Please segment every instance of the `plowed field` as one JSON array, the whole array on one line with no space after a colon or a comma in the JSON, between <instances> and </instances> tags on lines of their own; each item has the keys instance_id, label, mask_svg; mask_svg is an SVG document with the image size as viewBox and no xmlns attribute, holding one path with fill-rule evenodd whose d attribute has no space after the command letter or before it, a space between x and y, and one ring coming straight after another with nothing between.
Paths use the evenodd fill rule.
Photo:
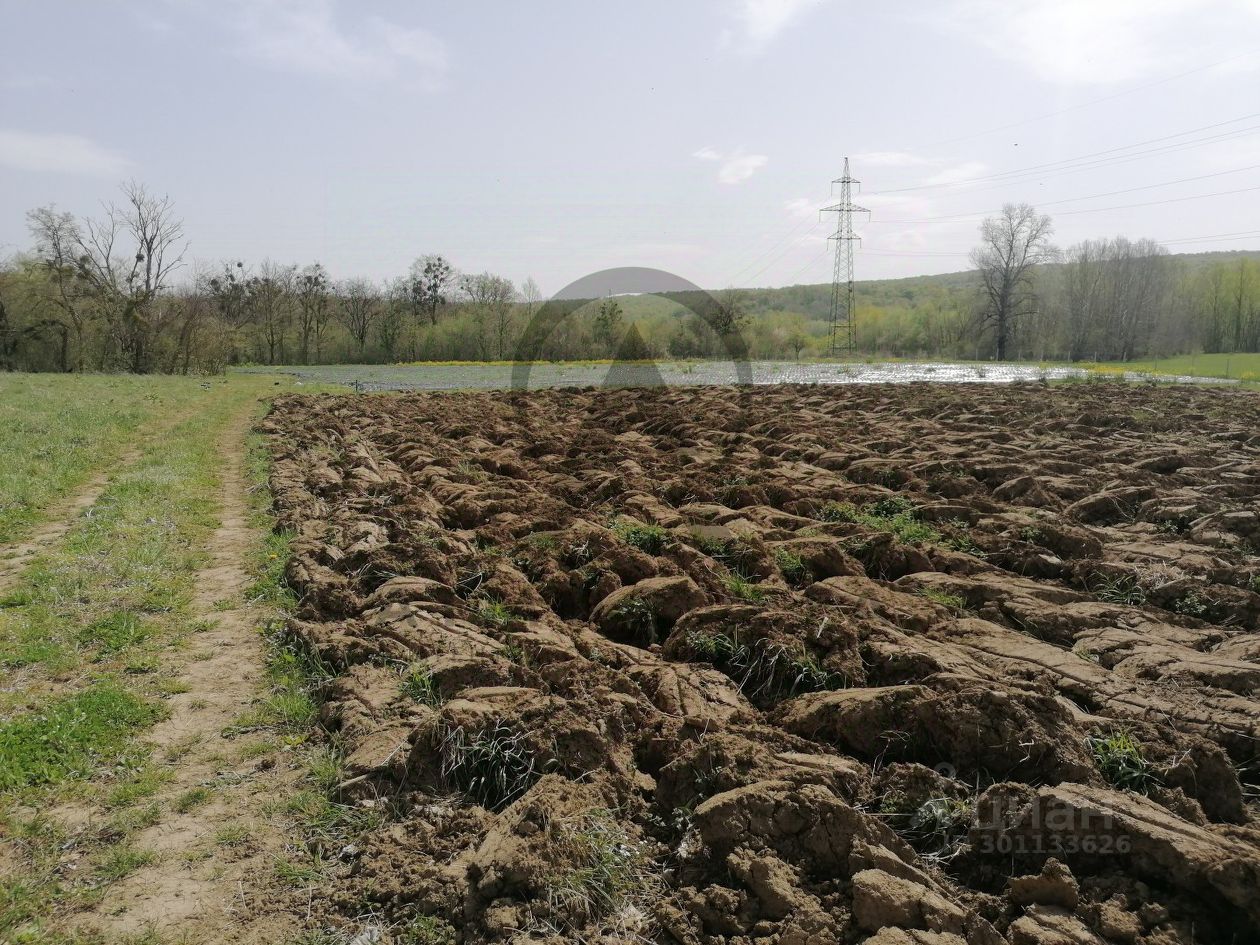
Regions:
<instances>
[{"instance_id":1,"label":"plowed field","mask_svg":"<svg viewBox=\"0 0 1260 945\"><path fill-rule=\"evenodd\" d=\"M295 536L287 577L302 599L290 631L335 674L320 692L323 721L347 756L339 799L380 815L309 906L317 921L352 928L370 914L399 942L877 943L1236 943L1260 941L1260 396L1211 389L1029 384L1010 386L715 387L281 398L266 423L275 461L272 478L281 524Z\"/></svg>"}]
</instances>

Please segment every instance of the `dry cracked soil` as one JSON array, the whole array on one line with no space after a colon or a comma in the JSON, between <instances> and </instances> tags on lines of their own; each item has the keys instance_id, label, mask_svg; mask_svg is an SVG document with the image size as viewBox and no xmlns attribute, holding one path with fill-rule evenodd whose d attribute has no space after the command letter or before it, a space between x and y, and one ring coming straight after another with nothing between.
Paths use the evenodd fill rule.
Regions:
<instances>
[{"instance_id":1,"label":"dry cracked soil","mask_svg":"<svg viewBox=\"0 0 1260 945\"><path fill-rule=\"evenodd\" d=\"M301 598L289 632L332 670L320 692L322 721L347 754L340 800L381 812L380 826L347 851L312 912L313 921L381 942L607 942L925 945L1260 942L1260 396L1246 392L1105 384L648 389L281 397L266 422L279 522L294 536L287 576Z\"/></svg>"}]
</instances>

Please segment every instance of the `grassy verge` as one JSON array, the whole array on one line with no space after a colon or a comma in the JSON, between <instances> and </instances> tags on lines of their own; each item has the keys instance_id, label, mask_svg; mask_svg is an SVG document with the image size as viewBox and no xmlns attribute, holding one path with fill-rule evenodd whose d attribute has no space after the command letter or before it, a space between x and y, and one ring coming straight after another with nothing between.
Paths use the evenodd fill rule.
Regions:
<instances>
[{"instance_id":1,"label":"grassy verge","mask_svg":"<svg viewBox=\"0 0 1260 945\"><path fill-rule=\"evenodd\" d=\"M0 374L0 544L18 539L39 521L47 507L85 481L94 470L104 467L133 441L136 434L162 417L181 413L206 396L208 386L222 385L222 381L124 376Z\"/></svg>"},{"instance_id":2,"label":"grassy verge","mask_svg":"<svg viewBox=\"0 0 1260 945\"><path fill-rule=\"evenodd\" d=\"M32 563L19 585L0 600L0 666L7 682L0 700L0 840L0 941L55 943L92 941L56 933L56 915L106 896L108 885L150 861L152 852L133 848L130 837L158 818L152 805L165 773L138 739L164 713L163 698L181 688L160 670L164 655L200 628L190 609L196 572L205 561L205 542L218 524L222 431L273 387L268 379L236 379L207 387L188 379L179 397L190 415L158 440L145 445L136 463L116 474L92 510L55 547ZM73 811L93 811L79 827ZM172 379L155 379L160 388Z\"/></svg>"}]
</instances>

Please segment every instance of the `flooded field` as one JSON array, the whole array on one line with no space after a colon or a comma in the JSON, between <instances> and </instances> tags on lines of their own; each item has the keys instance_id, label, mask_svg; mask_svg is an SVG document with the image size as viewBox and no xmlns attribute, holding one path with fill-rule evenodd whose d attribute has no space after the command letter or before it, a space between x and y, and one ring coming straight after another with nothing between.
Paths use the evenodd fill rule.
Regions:
<instances>
[{"instance_id":1,"label":"flooded field","mask_svg":"<svg viewBox=\"0 0 1260 945\"><path fill-rule=\"evenodd\" d=\"M361 365L292 366L281 369L263 366L239 369L246 372L291 373L311 382L342 384L365 390L432 390L536 388L603 386L619 387L705 385L747 382L763 385L787 383L828 384L930 382L1005 383L1020 381L1084 379L1092 373L1082 368L1011 363L943 362L807 363L754 361L741 368L728 361L536 364L518 370L512 364ZM1107 376L1133 381L1150 380L1181 383L1224 384L1237 383L1223 379L1131 371ZM513 371L520 370L514 384Z\"/></svg>"}]
</instances>

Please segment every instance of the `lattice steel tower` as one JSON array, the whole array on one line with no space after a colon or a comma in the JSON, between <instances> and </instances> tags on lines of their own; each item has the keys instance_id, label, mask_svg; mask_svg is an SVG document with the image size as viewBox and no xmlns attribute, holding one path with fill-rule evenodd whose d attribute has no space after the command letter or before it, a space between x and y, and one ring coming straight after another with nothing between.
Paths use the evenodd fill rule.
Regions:
<instances>
[{"instance_id":1,"label":"lattice steel tower","mask_svg":"<svg viewBox=\"0 0 1260 945\"><path fill-rule=\"evenodd\" d=\"M852 216L854 212L870 213L867 209L853 204L851 197L852 184L861 184L850 177L849 158L844 159L844 173L842 177L832 181L832 192L838 182L841 186L840 201L819 211L837 213L837 229L828 239L836 240L830 313L830 328L831 334L830 351L833 355L841 352L852 353L855 347L856 325L853 242L861 239L853 231Z\"/></svg>"}]
</instances>

